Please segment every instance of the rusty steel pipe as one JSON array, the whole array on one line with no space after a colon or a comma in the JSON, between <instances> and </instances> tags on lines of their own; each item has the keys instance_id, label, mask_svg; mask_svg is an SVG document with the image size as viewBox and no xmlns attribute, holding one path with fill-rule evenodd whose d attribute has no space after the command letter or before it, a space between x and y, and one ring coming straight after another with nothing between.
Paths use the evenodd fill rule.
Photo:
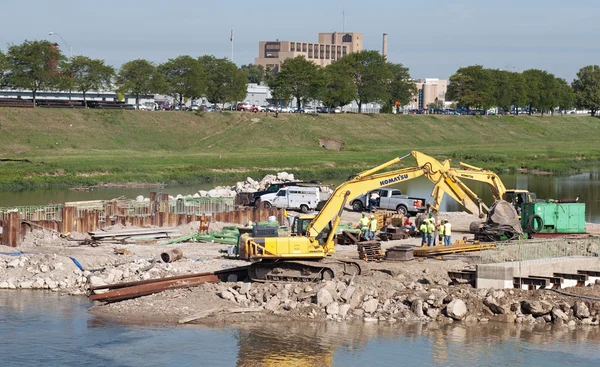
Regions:
<instances>
[{"instance_id":1,"label":"rusty steel pipe","mask_svg":"<svg viewBox=\"0 0 600 367\"><path fill-rule=\"evenodd\" d=\"M175 248L175 249L168 251L164 252L160 255L163 262L166 263L171 263L176 261L182 258L183 256L183 251L179 248Z\"/></svg>"},{"instance_id":2,"label":"rusty steel pipe","mask_svg":"<svg viewBox=\"0 0 600 367\"><path fill-rule=\"evenodd\" d=\"M140 285L109 291L104 293L91 295L89 300L108 302L114 302L139 297L161 292L166 290L193 287L205 283L216 283L220 281L219 277L211 273L210 275L167 281L153 283Z\"/></svg>"}]
</instances>

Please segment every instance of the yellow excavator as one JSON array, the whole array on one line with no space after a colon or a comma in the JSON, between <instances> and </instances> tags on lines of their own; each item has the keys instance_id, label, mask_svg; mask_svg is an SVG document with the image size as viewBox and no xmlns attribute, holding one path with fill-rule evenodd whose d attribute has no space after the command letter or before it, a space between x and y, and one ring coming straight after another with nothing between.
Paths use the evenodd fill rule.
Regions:
<instances>
[{"instance_id":1,"label":"yellow excavator","mask_svg":"<svg viewBox=\"0 0 600 367\"><path fill-rule=\"evenodd\" d=\"M240 258L252 262L249 271L250 278L256 281L266 280L295 281L311 281L323 279L327 280L342 274L360 274L360 267L358 262L326 259L335 252L334 239L345 206L358 196L375 189L403 182L423 176L427 178L434 184L432 210L437 211L444 193L450 196L470 211L483 217L484 204L469 188L450 174L450 161L446 160L442 163L431 157L419 152L414 151L409 154L395 159L369 170L360 173L338 186L318 214L299 216L295 218L290 236L279 237L277 232L265 233L243 234L240 238L237 251ZM417 166L395 170L385 171L389 167L398 163L411 155L417 160Z\"/></svg>"}]
</instances>

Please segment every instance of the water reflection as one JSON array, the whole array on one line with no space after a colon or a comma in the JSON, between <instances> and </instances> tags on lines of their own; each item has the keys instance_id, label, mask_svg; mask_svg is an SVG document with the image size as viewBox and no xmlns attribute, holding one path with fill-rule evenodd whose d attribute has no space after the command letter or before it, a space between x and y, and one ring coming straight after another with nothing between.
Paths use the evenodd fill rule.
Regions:
<instances>
[{"instance_id":1,"label":"water reflection","mask_svg":"<svg viewBox=\"0 0 600 367\"><path fill-rule=\"evenodd\" d=\"M234 366L388 366L392 365L477 366L483 365L496 366L534 365L553 366L587 366L600 364L600 327L574 330L546 328L546 326L517 326L493 323L467 328L462 325L412 325L375 323L292 322L286 319L218 328L197 326L179 327L152 327L145 325L121 324L94 316L86 311L90 304L85 298L64 296L51 292L21 291L0 291L0 335L4 336L0 348L3 366L59 365L64 366Z\"/></svg>"}]
</instances>

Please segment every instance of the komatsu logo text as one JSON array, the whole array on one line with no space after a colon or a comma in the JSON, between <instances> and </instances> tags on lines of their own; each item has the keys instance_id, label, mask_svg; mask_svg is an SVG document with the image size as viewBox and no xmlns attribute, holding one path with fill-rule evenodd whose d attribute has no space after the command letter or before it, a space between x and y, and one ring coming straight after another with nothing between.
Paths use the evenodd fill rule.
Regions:
<instances>
[{"instance_id":1,"label":"komatsu logo text","mask_svg":"<svg viewBox=\"0 0 600 367\"><path fill-rule=\"evenodd\" d=\"M384 186L387 185L400 181L408 179L408 174L404 174L392 178L381 181L380 182L380 186Z\"/></svg>"}]
</instances>

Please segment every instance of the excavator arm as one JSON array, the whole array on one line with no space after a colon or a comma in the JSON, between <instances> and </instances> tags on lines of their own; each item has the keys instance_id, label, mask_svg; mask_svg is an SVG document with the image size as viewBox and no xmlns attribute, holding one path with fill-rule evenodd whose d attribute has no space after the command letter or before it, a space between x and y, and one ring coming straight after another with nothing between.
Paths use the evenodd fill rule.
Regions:
<instances>
[{"instance_id":1,"label":"excavator arm","mask_svg":"<svg viewBox=\"0 0 600 367\"><path fill-rule=\"evenodd\" d=\"M326 252L333 253L333 237L339 225L344 206L355 198L365 193L375 189L406 181L423 176L427 177L434 185L432 209L438 211L444 192L463 205L469 212L482 214L482 201L467 187L454 176L449 173L451 163L447 160L442 163L431 157L419 152L414 151L409 154L392 160L372 169L360 173L346 182L338 186L322 209L308 226L306 235L311 238L317 238L328 225L333 217L333 224L325 242L328 248ZM380 172L395 164L399 163L408 156L414 156L418 166L384 172Z\"/></svg>"},{"instance_id":2,"label":"excavator arm","mask_svg":"<svg viewBox=\"0 0 600 367\"><path fill-rule=\"evenodd\" d=\"M452 173L458 177L481 182L485 183L489 185L492 191L493 196L495 200L502 200L507 190L504 185L502 181L498 175L492 171L486 170L460 162L460 166L466 169L452 169Z\"/></svg>"}]
</instances>

